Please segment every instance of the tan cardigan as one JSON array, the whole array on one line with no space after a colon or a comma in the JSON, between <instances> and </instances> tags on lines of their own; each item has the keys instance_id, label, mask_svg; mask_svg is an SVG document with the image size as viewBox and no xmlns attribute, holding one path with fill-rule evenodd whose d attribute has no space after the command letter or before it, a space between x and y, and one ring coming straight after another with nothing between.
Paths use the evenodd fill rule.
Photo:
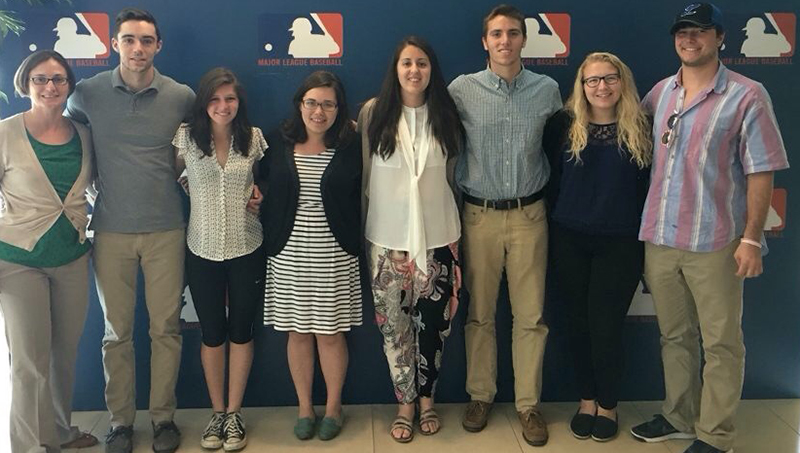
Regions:
<instances>
[{"instance_id":1,"label":"tan cardigan","mask_svg":"<svg viewBox=\"0 0 800 453\"><path fill-rule=\"evenodd\" d=\"M82 244L85 240L88 221L86 210L86 189L91 182L92 173L91 138L89 130L81 124L71 121L80 137L82 146L82 163L79 175L63 203L53 187L38 160L27 136L22 114L18 114L0 121L0 240L31 252L39 240L52 226L63 211L78 232Z\"/></svg>"}]
</instances>

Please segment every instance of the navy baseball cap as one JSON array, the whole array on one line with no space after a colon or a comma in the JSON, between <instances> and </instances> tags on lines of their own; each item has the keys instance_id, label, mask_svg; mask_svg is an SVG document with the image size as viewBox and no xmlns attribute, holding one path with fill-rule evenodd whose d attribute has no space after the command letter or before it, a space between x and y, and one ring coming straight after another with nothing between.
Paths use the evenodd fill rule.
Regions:
<instances>
[{"instance_id":1,"label":"navy baseball cap","mask_svg":"<svg viewBox=\"0 0 800 453\"><path fill-rule=\"evenodd\" d=\"M677 15L673 24L670 30L670 34L674 34L679 29L688 26L704 28L705 29L716 28L721 31L724 30L721 11L714 5L710 3L693 3L688 5Z\"/></svg>"}]
</instances>

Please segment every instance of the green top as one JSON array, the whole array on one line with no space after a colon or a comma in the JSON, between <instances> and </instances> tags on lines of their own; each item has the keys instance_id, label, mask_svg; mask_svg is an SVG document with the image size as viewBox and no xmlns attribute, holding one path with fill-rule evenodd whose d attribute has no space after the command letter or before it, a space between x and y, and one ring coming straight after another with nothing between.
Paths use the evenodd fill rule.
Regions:
<instances>
[{"instance_id":1,"label":"green top","mask_svg":"<svg viewBox=\"0 0 800 453\"><path fill-rule=\"evenodd\" d=\"M78 232L63 212L48 231L39 239L33 250L29 252L24 249L0 241L0 260L31 267L54 267L63 265L73 261L80 257L90 249L91 245L89 241L80 244ZM68 143L60 145L52 145L41 143L28 133L28 138L35 153L49 181L63 202L66 196L74 184L81 170L82 158L82 149L80 137L76 131Z\"/></svg>"}]
</instances>

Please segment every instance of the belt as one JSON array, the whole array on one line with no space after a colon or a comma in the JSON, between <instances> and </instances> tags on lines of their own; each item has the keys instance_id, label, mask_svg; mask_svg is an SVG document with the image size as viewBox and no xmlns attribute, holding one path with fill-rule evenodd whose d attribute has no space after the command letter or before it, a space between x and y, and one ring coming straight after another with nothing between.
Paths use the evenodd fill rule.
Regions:
<instances>
[{"instance_id":1,"label":"belt","mask_svg":"<svg viewBox=\"0 0 800 453\"><path fill-rule=\"evenodd\" d=\"M533 194L524 197L511 199L499 200L487 200L472 196L466 193L462 194L464 200L471 204L496 210L504 210L517 209L534 203L543 198L544 190L541 190Z\"/></svg>"}]
</instances>

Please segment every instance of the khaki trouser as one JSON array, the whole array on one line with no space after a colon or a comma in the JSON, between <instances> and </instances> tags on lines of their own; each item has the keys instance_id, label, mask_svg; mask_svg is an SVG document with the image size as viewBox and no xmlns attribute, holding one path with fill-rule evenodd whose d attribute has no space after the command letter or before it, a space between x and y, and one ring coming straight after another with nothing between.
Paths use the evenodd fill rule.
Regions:
<instances>
[{"instance_id":1,"label":"khaki trouser","mask_svg":"<svg viewBox=\"0 0 800 453\"><path fill-rule=\"evenodd\" d=\"M732 448L735 435L733 421L740 399L743 384L745 351L741 326L743 281L735 275L737 267L733 256L739 241L734 241L723 249L715 252L692 252L646 243L645 280L653 296L661 335L662 357L664 367L666 396L663 405L663 415L677 429L684 432L696 432L699 439L725 452ZM700 344L701 337L705 361L700 381Z\"/></svg>"},{"instance_id":2,"label":"khaki trouser","mask_svg":"<svg viewBox=\"0 0 800 453\"><path fill-rule=\"evenodd\" d=\"M151 340L151 373L149 409L153 423L172 421L176 406L175 390L180 362L182 338L180 332L181 296L184 284L185 235L183 228L161 232L130 234L99 232L95 234L94 260L97 289L105 320L105 332L102 349L106 384L105 396L113 427L133 424L135 415L135 362L132 342L136 296L136 277L140 264L144 277L145 299L149 317L149 332Z\"/></svg>"},{"instance_id":3,"label":"khaki trouser","mask_svg":"<svg viewBox=\"0 0 800 453\"><path fill-rule=\"evenodd\" d=\"M465 282L470 295L470 301L465 329L467 361L467 374L466 389L472 400L492 402L496 394L497 356L495 317L499 287L504 267L506 272L513 320L512 341L512 354L515 382L515 405L519 412L538 405L541 391L542 365L548 329L542 318L547 256L547 222L544 202L540 200L521 209L497 210L465 203L463 215L463 242L465 258Z\"/></svg>"},{"instance_id":4,"label":"khaki trouser","mask_svg":"<svg viewBox=\"0 0 800 453\"><path fill-rule=\"evenodd\" d=\"M29 267L0 260L0 316L4 321L11 359L11 379L10 444L12 452L39 453L60 451L60 445L76 439L81 432L70 423L77 350L85 321L88 303L88 252L77 259L62 266L46 268Z\"/></svg>"}]
</instances>

